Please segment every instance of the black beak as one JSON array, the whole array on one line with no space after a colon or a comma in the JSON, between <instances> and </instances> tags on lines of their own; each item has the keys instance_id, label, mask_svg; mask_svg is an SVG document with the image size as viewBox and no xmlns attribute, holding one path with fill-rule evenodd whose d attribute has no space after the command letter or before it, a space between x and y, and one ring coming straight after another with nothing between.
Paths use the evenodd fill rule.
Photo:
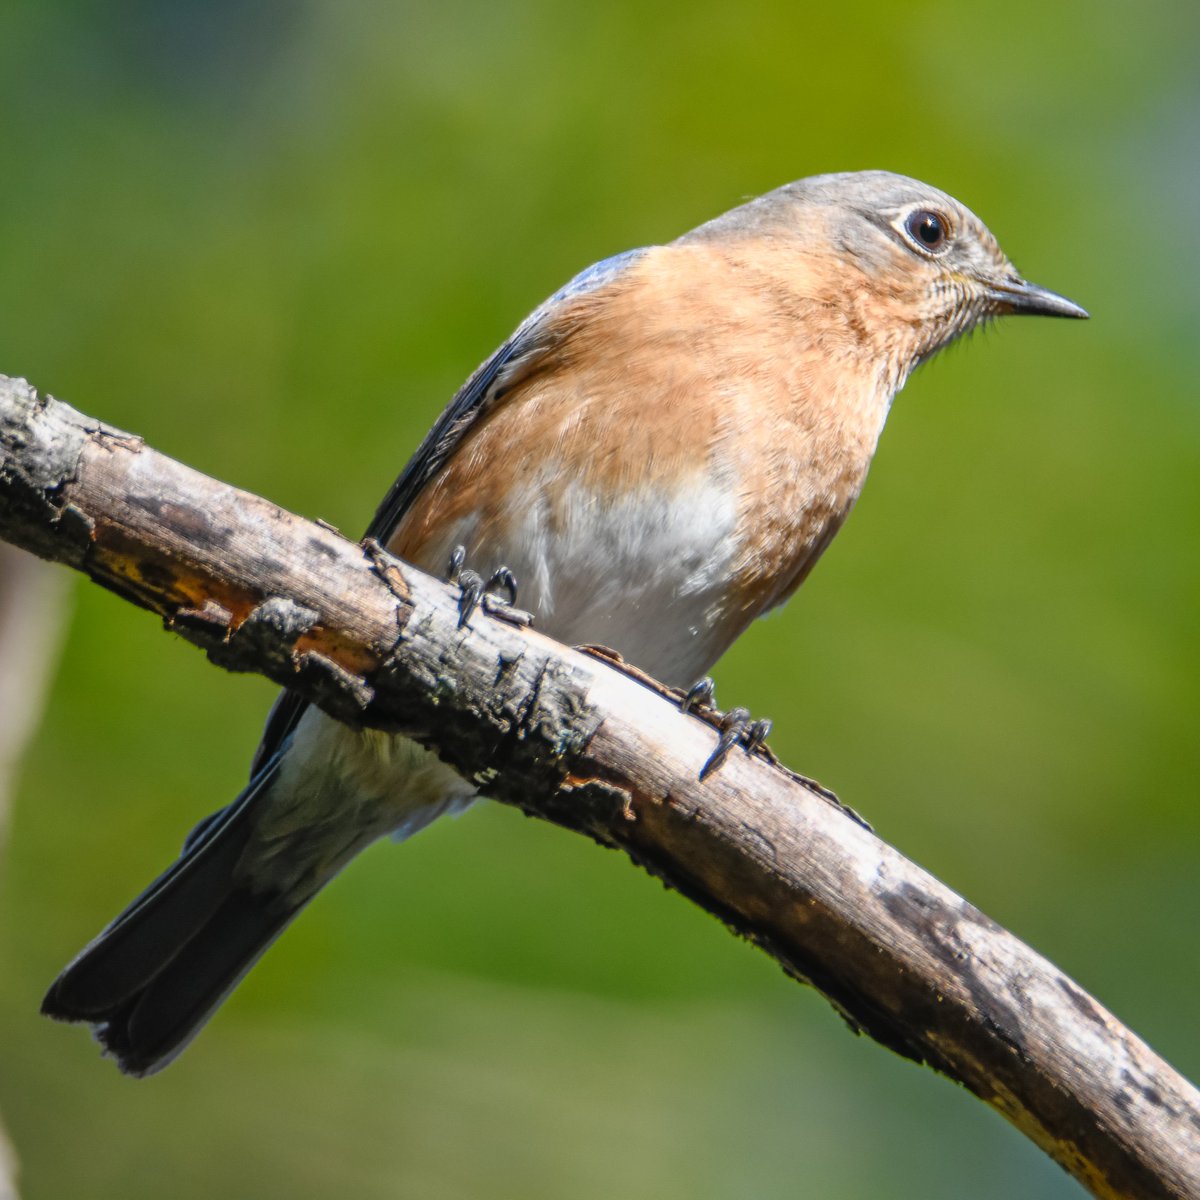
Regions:
<instances>
[{"instance_id":1,"label":"black beak","mask_svg":"<svg viewBox=\"0 0 1200 1200\"><path fill-rule=\"evenodd\" d=\"M995 306L995 312L1002 314L1029 315L1041 315L1082 319L1088 318L1088 312L1077 304L1063 296L1018 278L997 283L991 281L984 286L988 298Z\"/></svg>"}]
</instances>

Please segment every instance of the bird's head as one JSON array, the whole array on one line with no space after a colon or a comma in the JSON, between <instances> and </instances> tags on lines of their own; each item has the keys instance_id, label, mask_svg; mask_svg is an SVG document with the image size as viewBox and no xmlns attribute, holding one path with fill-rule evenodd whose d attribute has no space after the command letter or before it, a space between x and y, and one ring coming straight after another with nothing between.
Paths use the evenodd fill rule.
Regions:
<instances>
[{"instance_id":1,"label":"bird's head","mask_svg":"<svg viewBox=\"0 0 1200 1200\"><path fill-rule=\"evenodd\" d=\"M883 170L813 176L778 188L700 227L687 237L735 243L743 239L778 249L781 265L795 255L803 265L803 287L896 366L900 377L954 339L992 317L1013 314L1087 318L1087 312L1069 299L1023 279L980 219L950 195L919 181Z\"/></svg>"}]
</instances>

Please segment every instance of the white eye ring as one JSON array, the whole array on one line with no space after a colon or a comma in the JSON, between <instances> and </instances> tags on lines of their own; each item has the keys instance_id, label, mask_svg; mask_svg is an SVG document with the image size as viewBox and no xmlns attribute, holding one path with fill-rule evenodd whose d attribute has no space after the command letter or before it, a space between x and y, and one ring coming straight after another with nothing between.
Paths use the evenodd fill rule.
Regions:
<instances>
[{"instance_id":1,"label":"white eye ring","mask_svg":"<svg viewBox=\"0 0 1200 1200\"><path fill-rule=\"evenodd\" d=\"M926 208L912 210L904 219L902 228L905 235L915 248L924 254L935 255L944 251L950 245L950 222L945 216L932 209Z\"/></svg>"}]
</instances>

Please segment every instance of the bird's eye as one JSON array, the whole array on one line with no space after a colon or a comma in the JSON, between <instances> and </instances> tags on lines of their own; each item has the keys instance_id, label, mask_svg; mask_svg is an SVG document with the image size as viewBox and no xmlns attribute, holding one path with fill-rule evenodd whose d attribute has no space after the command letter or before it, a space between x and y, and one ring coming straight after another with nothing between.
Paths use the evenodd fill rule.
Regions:
<instances>
[{"instance_id":1,"label":"bird's eye","mask_svg":"<svg viewBox=\"0 0 1200 1200\"><path fill-rule=\"evenodd\" d=\"M932 210L915 210L905 220L905 231L918 247L926 251L935 252L943 248L947 242L948 232L946 219Z\"/></svg>"}]
</instances>

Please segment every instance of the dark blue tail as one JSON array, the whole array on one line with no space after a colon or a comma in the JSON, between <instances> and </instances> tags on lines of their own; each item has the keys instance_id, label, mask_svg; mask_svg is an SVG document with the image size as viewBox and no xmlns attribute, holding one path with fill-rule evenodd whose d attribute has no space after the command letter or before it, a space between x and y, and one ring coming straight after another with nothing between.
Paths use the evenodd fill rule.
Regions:
<instances>
[{"instance_id":1,"label":"dark blue tail","mask_svg":"<svg viewBox=\"0 0 1200 1200\"><path fill-rule=\"evenodd\" d=\"M42 1003L42 1013L59 1020L90 1022L98 1039L124 1072L141 1076L160 1070L182 1050L249 969L297 913L298 906L278 893L253 891L236 878L236 868L252 833L259 804L275 778L277 758L264 768L234 803L201 825L186 844L179 859L74 959L55 981Z\"/></svg>"}]
</instances>

